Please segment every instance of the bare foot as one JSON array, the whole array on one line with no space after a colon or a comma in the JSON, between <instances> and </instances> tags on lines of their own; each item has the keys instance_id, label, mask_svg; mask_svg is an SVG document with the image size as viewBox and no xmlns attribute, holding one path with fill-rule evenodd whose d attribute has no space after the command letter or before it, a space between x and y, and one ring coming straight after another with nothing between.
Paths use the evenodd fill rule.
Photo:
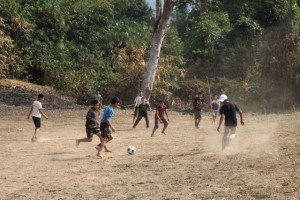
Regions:
<instances>
[{"instance_id":1,"label":"bare foot","mask_svg":"<svg viewBox=\"0 0 300 200\"><path fill-rule=\"evenodd\" d=\"M95 155L99 157L99 158L103 158L103 156L98 153Z\"/></svg>"},{"instance_id":2,"label":"bare foot","mask_svg":"<svg viewBox=\"0 0 300 200\"><path fill-rule=\"evenodd\" d=\"M162 134L166 135L165 131L164 133L163 131Z\"/></svg>"},{"instance_id":3,"label":"bare foot","mask_svg":"<svg viewBox=\"0 0 300 200\"><path fill-rule=\"evenodd\" d=\"M105 152L113 152L111 150L107 149L105 149Z\"/></svg>"}]
</instances>

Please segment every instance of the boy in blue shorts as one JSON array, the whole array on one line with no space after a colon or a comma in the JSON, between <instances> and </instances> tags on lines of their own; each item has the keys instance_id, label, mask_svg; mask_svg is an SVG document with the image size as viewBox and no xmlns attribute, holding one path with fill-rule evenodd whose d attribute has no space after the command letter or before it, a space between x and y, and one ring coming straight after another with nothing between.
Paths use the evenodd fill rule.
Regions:
<instances>
[{"instance_id":1,"label":"boy in blue shorts","mask_svg":"<svg viewBox=\"0 0 300 200\"><path fill-rule=\"evenodd\" d=\"M120 102L119 98L116 97L112 99L111 98L110 105L106 107L101 120L100 129L101 133L100 135L100 139L101 143L98 145L96 146L99 146L97 156L100 156L98 157L103 158L102 153L103 148L106 148L106 144L113 139L112 132L115 132L116 130L112 124L112 120L114 113L114 109L118 107Z\"/></svg>"}]
</instances>

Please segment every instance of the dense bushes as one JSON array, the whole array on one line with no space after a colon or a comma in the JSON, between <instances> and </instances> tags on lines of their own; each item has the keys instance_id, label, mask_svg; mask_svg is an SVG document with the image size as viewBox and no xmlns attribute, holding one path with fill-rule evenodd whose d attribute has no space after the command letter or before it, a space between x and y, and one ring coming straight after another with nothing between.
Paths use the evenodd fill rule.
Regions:
<instances>
[{"instance_id":1,"label":"dense bushes","mask_svg":"<svg viewBox=\"0 0 300 200\"><path fill-rule=\"evenodd\" d=\"M234 100L258 107L281 108L289 107L299 102L300 63L299 54L300 10L296 0L244 0L238 2L234 0L220 0L210 1L180 1L167 31L160 57L155 88L152 94L153 100L164 98L171 102L175 99L187 102L198 91L203 90L208 94L206 79L210 80L212 93L226 92ZM0 69L1 77L21 79L45 85L50 85L76 96L80 102L85 102L96 90L100 90L106 100L115 95L120 96L126 104L130 104L139 89L146 68L154 22L153 13L144 0L85 0L81 1L65 0L0 0ZM281 98L278 90L284 91L285 98ZM274 101L277 97L281 102Z\"/></svg>"}]
</instances>

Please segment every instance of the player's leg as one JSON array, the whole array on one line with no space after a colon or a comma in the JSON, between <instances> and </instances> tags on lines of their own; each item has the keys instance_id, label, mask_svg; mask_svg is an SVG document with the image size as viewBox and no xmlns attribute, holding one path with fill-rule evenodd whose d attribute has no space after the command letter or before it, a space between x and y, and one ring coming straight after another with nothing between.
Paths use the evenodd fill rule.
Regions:
<instances>
[{"instance_id":1,"label":"player's leg","mask_svg":"<svg viewBox=\"0 0 300 200\"><path fill-rule=\"evenodd\" d=\"M140 114L139 114L135 122L134 123L133 128L135 128L138 124L142 118L144 116Z\"/></svg>"},{"instance_id":2,"label":"player's leg","mask_svg":"<svg viewBox=\"0 0 300 200\"><path fill-rule=\"evenodd\" d=\"M86 129L86 136L87 136L86 138L78 139L76 141L76 147L79 147L80 142L92 142L93 138L93 129L87 128Z\"/></svg>"},{"instance_id":3,"label":"player's leg","mask_svg":"<svg viewBox=\"0 0 300 200\"><path fill-rule=\"evenodd\" d=\"M155 125L152 132L151 137L153 137L155 132L158 128L158 119L159 118L155 117Z\"/></svg>"},{"instance_id":4,"label":"player's leg","mask_svg":"<svg viewBox=\"0 0 300 200\"><path fill-rule=\"evenodd\" d=\"M162 118L163 124L164 122L164 126L162 132L162 133L166 135L165 131L168 126L168 123L166 119L164 118Z\"/></svg>"},{"instance_id":5,"label":"player's leg","mask_svg":"<svg viewBox=\"0 0 300 200\"><path fill-rule=\"evenodd\" d=\"M134 113L133 116L133 124L135 121L136 116L137 118L138 112L138 107L135 107Z\"/></svg>"},{"instance_id":6,"label":"player's leg","mask_svg":"<svg viewBox=\"0 0 300 200\"><path fill-rule=\"evenodd\" d=\"M234 139L236 135L235 136L236 131L236 127L230 127L229 139L230 141Z\"/></svg>"},{"instance_id":7,"label":"player's leg","mask_svg":"<svg viewBox=\"0 0 300 200\"><path fill-rule=\"evenodd\" d=\"M101 143L100 144L100 149L99 147L98 151L96 155L101 158L103 158L102 153L102 151L104 147L106 144L106 139L101 135L100 139Z\"/></svg>"},{"instance_id":8,"label":"player's leg","mask_svg":"<svg viewBox=\"0 0 300 200\"><path fill-rule=\"evenodd\" d=\"M37 135L41 127L41 118L36 117L32 117L35 127L34 133L32 138L31 141L34 142L37 140Z\"/></svg>"},{"instance_id":9,"label":"player's leg","mask_svg":"<svg viewBox=\"0 0 300 200\"><path fill-rule=\"evenodd\" d=\"M144 116L146 123L146 127L148 130L149 126L149 123L148 114L146 113L145 112Z\"/></svg>"},{"instance_id":10,"label":"player's leg","mask_svg":"<svg viewBox=\"0 0 300 200\"><path fill-rule=\"evenodd\" d=\"M228 146L228 140L229 132L229 128L230 127L226 126L225 125L224 132L222 140L222 149L225 149L226 146Z\"/></svg>"}]
</instances>

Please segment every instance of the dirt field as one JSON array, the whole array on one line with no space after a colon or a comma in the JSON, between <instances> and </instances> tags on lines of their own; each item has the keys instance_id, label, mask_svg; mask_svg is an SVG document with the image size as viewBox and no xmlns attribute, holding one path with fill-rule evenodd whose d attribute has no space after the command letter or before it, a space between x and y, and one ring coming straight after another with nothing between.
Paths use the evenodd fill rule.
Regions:
<instances>
[{"instance_id":1,"label":"dirt field","mask_svg":"<svg viewBox=\"0 0 300 200\"><path fill-rule=\"evenodd\" d=\"M79 110L46 110L50 120L43 119L42 128L38 142L33 143L30 141L33 131L33 121L25 119L29 108L11 106L1 110L0 123L0 189L0 199L107 199L152 199L156 200L179 199L204 199L227 200L242 199L246 200L263 199L282 200L280 199L295 200L300 199L300 112L276 115L245 115L245 126L239 126L237 130L237 136L228 149L221 151L221 134L216 132L217 124L212 123L208 114L204 114L200 129L193 128L193 121L190 116L177 113L172 113L170 117L171 121L167 131L167 135L163 135L158 131L154 137L150 138L151 130L145 130L145 122L141 121L135 130L131 128L132 117L131 112L118 110L113 121L118 131L114 134L115 138L108 146L113 152L104 154L104 159L100 159L95 156L96 152L94 146L100 140L95 136L93 143L81 143L79 148L75 148L75 139L85 136L84 120L87 109ZM134 145L137 150L136 155L128 155L126 151L128 145ZM153 127L153 115L149 125Z\"/></svg>"}]
</instances>

